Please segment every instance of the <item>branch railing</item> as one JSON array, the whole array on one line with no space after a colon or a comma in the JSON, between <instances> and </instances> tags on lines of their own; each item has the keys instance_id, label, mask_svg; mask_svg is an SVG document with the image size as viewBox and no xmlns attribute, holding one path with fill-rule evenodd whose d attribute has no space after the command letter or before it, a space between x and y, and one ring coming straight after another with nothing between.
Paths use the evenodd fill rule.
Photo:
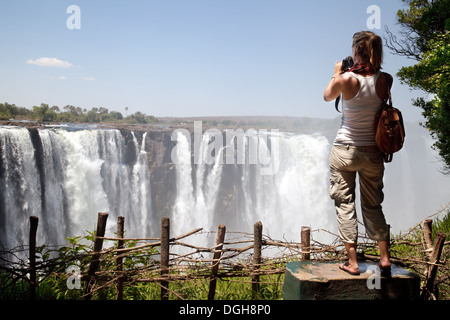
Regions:
<instances>
[{"instance_id":1,"label":"branch railing","mask_svg":"<svg viewBox=\"0 0 450 320\"><path fill-rule=\"evenodd\" d=\"M123 299L123 286L146 282L155 283L161 290L161 299L169 299L169 293L183 300L182 295L171 289L170 282L204 279L209 281L208 299L212 301L215 297L217 279L244 277L249 277L253 299L257 299L260 288L260 277L284 273L286 262L297 260L308 260L329 261L342 260L346 258L344 247L336 235L322 229L314 230L302 225L300 234L301 242L292 242L275 240L263 234L263 224L259 221L254 224L254 234L239 232L227 232L225 226L218 225L215 244L210 247L189 243L184 239L197 235L209 235L215 232L204 232L202 228L195 229L176 237L170 237L170 220L166 217L161 218L161 238L123 238L125 217L118 217L116 237L105 237L106 224L108 217L108 213L99 213L92 251L66 257L66 264L75 263L81 259L89 260L89 267L79 271L77 280L85 282L83 298L87 300L91 299L94 293L106 288L116 286L118 300ZM30 217L30 229L29 256L27 261L17 258L23 247L0 253L0 272L9 274L12 280L8 285L12 285L20 279L29 281L29 299L35 299L39 281L55 270L56 266L60 266L60 258L42 260L36 259L36 234L38 217ZM425 260L391 257L391 261L405 267L413 267L419 263L426 271L422 276L423 284L421 298L428 299L433 297L433 285L438 267L450 271L448 263L439 261L444 245L450 244L445 241L445 234L441 232L437 234L434 244L431 243L430 220L423 221L423 225ZM369 260L378 260L379 256L375 255L375 243L360 235L360 257ZM327 232L336 239L330 244L323 244L315 240L311 232ZM145 259L146 265L134 264L130 267L124 265L124 261L129 257ZM401 237L390 243L419 245ZM271 249L271 254L264 256L262 251ZM5 259L8 254L13 255L15 259ZM104 244L113 242L112 246L104 248ZM238 237L227 239L231 234ZM68 279L74 274L67 274ZM175 250L177 246L182 250Z\"/></svg>"}]
</instances>

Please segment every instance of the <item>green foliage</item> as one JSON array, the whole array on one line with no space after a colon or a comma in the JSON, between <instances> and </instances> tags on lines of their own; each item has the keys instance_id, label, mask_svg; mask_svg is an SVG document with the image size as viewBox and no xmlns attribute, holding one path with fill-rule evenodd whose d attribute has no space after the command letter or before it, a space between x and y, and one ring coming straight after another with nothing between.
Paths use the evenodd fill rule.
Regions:
<instances>
[{"instance_id":1,"label":"green foliage","mask_svg":"<svg viewBox=\"0 0 450 320\"><path fill-rule=\"evenodd\" d=\"M422 113L426 120L424 125L436 139L434 146L444 161L447 172L450 172L450 32L446 32L445 34L437 35L432 39L428 41L428 45L434 50L425 51L422 55L422 60L417 64L413 66L401 68L398 74L402 82L406 83L412 87L421 89L434 94L434 98L430 101L420 98L414 101L415 106L422 108Z\"/></svg>"},{"instance_id":2,"label":"green foliage","mask_svg":"<svg viewBox=\"0 0 450 320\"><path fill-rule=\"evenodd\" d=\"M439 216L434 219L432 231L432 239L434 239L438 231L440 231L446 234L446 241L450 241L450 210L449 212L441 218Z\"/></svg>"},{"instance_id":3,"label":"green foliage","mask_svg":"<svg viewBox=\"0 0 450 320\"><path fill-rule=\"evenodd\" d=\"M77 237L67 238L67 245L54 249L48 248L44 245L36 249L38 266L38 275L37 300L79 300L84 299L86 281L81 281L81 287L72 289L68 285L68 280L71 275L67 268L71 266L77 265L82 275L86 275L90 265L95 234L88 231L83 237ZM123 285L123 299L128 300L160 300L161 288L156 282L138 282L141 280L159 276L158 262L151 257L159 253L157 248L149 247L129 252L123 260L123 271L131 271L129 281ZM183 279L171 281L169 285L170 290L169 299L206 300L208 297L210 278L203 276L210 274L210 263L199 262L179 271L172 270L171 274L176 276L178 272ZM404 235L392 236L391 254L392 258L402 262L424 279L426 264L417 261L426 261L422 243L422 233L420 227L416 227ZM215 300L252 300L252 278L238 272L233 276L222 277L218 272ZM105 242L100 267L101 274L107 276L102 280L97 280L96 286L104 286L93 294L92 300L115 300L117 293L114 279L117 253L113 252L116 246L107 246L112 242ZM29 299L29 285L27 275L16 272L6 273L0 273L0 300L23 299ZM283 273L260 276L260 289L256 298L260 300L273 300L282 299L282 285L284 277ZM450 257L449 247L445 245L441 259L446 265L439 267L435 283L439 286L439 299L450 299L450 279L448 271L448 261ZM450 211L443 215L433 218L432 237L434 239L438 231L446 232L447 236L447 242L450 238ZM136 241L126 241L125 248L133 248L140 244ZM275 266L282 269L287 260L281 259ZM369 249L366 254L378 255L378 251ZM329 259L337 259L331 255ZM187 275L191 280L185 279Z\"/></svg>"},{"instance_id":4,"label":"green foliage","mask_svg":"<svg viewBox=\"0 0 450 320\"><path fill-rule=\"evenodd\" d=\"M14 104L10 104L6 102L7 103L0 103L0 120L8 120L12 118L15 118L20 119L28 114L29 114L30 111L26 108L18 107Z\"/></svg>"},{"instance_id":5,"label":"green foliage","mask_svg":"<svg viewBox=\"0 0 450 320\"><path fill-rule=\"evenodd\" d=\"M415 261L427 261L427 260L422 242L422 231L420 227L416 227L408 232L406 235L397 235L392 238L391 257L405 261L412 261L409 264L409 268L415 273L420 275L423 281L427 272L426 269L427 264L419 264ZM450 258L450 249L448 245L445 245L439 261L445 265L438 268L435 284L438 288L439 296L440 300L450 300L450 278L448 262ZM446 241L450 241L450 211L447 211L442 217L438 216L433 218L432 229L432 242L434 240L438 231L446 233Z\"/></svg>"},{"instance_id":6,"label":"green foliage","mask_svg":"<svg viewBox=\"0 0 450 320\"><path fill-rule=\"evenodd\" d=\"M402 0L408 4L409 4L409 8L405 10L399 10L397 14L398 20L400 24L416 34L415 40L415 44L422 53L433 48L428 42L428 41L434 38L435 35L444 33L450 29L450 0L444 0L431 1L427 0Z\"/></svg>"},{"instance_id":7,"label":"green foliage","mask_svg":"<svg viewBox=\"0 0 450 320\"><path fill-rule=\"evenodd\" d=\"M110 111L106 108L102 107L98 108L93 108L89 110L70 105L66 105L62 110L57 106L48 107L50 106L41 102L40 106L33 106L32 110L25 108L6 103L0 103L0 120L31 120L39 122L59 122L82 123L107 123L130 124L143 124L156 123L159 121L153 116L147 115L139 111L129 116L125 117L119 111Z\"/></svg>"},{"instance_id":8,"label":"green foliage","mask_svg":"<svg viewBox=\"0 0 450 320\"><path fill-rule=\"evenodd\" d=\"M81 275L87 275L92 257L93 244L95 233L87 232L86 236L67 238L67 245L54 249L48 248L44 245L36 249L38 268L38 285L36 289L36 299L41 300L84 300L86 281L81 281L81 288L70 288L68 284L71 280L70 267L76 266ZM191 274L193 279L187 280L171 281L169 287L171 292L168 299L206 300L208 297L210 277L196 277L196 274L208 273L210 263L200 263L179 271L173 270L174 275L178 272L183 276ZM149 279L159 276L158 262L151 257L159 254L158 248L148 247L127 253L123 260L123 270L135 275L136 279ZM107 278L103 281L98 279L96 285L100 286L107 284L102 288L94 292L92 299L97 300L115 300L117 293L115 281L108 282L117 270L116 260L117 254L112 251L117 248L115 245L106 249L106 253L102 254L100 270ZM220 300L252 299L251 277L237 277L228 278L217 278L215 299ZM0 300L20 300L29 298L29 284L27 274L0 272ZM132 281L123 285L123 299L128 300L160 300L161 287L154 282L136 282ZM260 276L260 291L257 299L281 299L281 284L283 280L283 274ZM125 248L133 248L138 245L138 241L126 241ZM28 272L25 265L23 271Z\"/></svg>"},{"instance_id":9,"label":"green foliage","mask_svg":"<svg viewBox=\"0 0 450 320\"><path fill-rule=\"evenodd\" d=\"M86 281L82 281L80 288L71 288L68 284L72 275L68 268L74 266L79 267L80 274L86 276L91 262L95 233L88 232L83 236L68 238L66 245L56 248L50 248L45 245L35 248L38 267L36 297L40 300L77 300L84 299ZM158 262L152 258L159 254L157 247L147 247L127 253L123 260L123 270L128 272L128 282L123 285L123 296L125 300L160 300L161 287L155 282L138 282L143 279L151 280L159 275ZM169 285L170 290L169 299L207 300L210 281L210 262L198 262L178 271L174 268L170 273L175 276L180 275L181 280L172 280ZM422 244L422 232L419 226L404 235L391 235L391 257L400 261L414 272L421 275L423 281L426 274L426 259ZM96 284L99 289L94 292L92 299L99 300L115 300L117 295L115 278L117 267L116 241L111 243L105 239L99 276L106 276L98 279ZM252 277L238 271L232 276L228 270L226 277L222 277L219 269L215 296L215 300L252 300ZM29 299L29 284L27 264L25 260L10 272L0 272L0 300ZM282 298L283 273L260 276L260 289L256 298L260 300L276 300ZM450 258L450 247L446 245L439 260L445 264L438 268L438 272L435 282L439 288L439 299L450 299L450 278L448 262ZM433 218L432 239L436 237L438 231L447 233L447 242L450 238L450 210L442 215ZM269 268L283 268L287 260L281 259ZM125 248L134 248L139 245L138 241L126 241ZM364 254L379 255L376 249L367 249ZM329 256L331 260L339 257Z\"/></svg>"},{"instance_id":10,"label":"green foliage","mask_svg":"<svg viewBox=\"0 0 450 320\"><path fill-rule=\"evenodd\" d=\"M397 14L398 22L407 30L401 34L407 39L401 43L396 41L395 37L391 37L391 41L388 45L395 53L411 57L419 61L416 65L401 68L397 74L402 82L413 88L423 90L433 95L432 99L427 101L423 98L416 99L413 104L423 110L422 114L426 120L423 126L427 128L436 141L433 147L438 151L443 160L446 173L450 173L450 0L429 1L425 0L402 0L410 5L407 10L400 10Z\"/></svg>"}]
</instances>

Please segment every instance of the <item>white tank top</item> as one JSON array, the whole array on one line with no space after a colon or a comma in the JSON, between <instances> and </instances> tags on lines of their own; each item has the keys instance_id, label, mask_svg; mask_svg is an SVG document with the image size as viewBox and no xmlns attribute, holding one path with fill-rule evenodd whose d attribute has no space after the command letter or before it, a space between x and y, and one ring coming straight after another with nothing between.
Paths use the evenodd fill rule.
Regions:
<instances>
[{"instance_id":1,"label":"white tank top","mask_svg":"<svg viewBox=\"0 0 450 320\"><path fill-rule=\"evenodd\" d=\"M360 84L360 89L356 96L349 100L343 100L342 115L342 120L340 128L337 133L334 144L341 145L364 146L372 146L376 145L374 127L374 121L376 113L381 109L383 100L376 95L376 82L381 72L379 70L376 74L366 77L350 72L349 74L357 79Z\"/></svg>"}]
</instances>

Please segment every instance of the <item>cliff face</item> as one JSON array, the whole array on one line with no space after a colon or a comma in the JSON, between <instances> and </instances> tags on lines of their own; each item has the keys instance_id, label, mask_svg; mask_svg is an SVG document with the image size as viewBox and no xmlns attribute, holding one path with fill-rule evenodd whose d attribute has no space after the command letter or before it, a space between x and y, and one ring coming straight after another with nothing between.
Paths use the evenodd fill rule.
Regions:
<instances>
[{"instance_id":1,"label":"cliff face","mask_svg":"<svg viewBox=\"0 0 450 320\"><path fill-rule=\"evenodd\" d=\"M135 127L133 131L140 143L145 134L145 149L150 170L150 180L152 200L152 210L158 218L165 216L172 216L177 197L177 169L175 164L172 159L172 152L178 143L172 140L173 129L157 130L149 130L137 131ZM211 223L215 225L219 223L222 223L230 217L234 217L238 206L238 202L242 202L244 195L242 181L243 167L239 165L220 165L220 176L214 181L207 181L214 170L214 165L206 165L201 169L198 165L192 164L190 167L190 176L194 193L199 193L206 192L206 189L216 189L215 198L210 200L206 195L205 200L214 203L213 208L214 213ZM239 227L239 221L230 221L234 227ZM130 133L129 129L123 129L121 134L126 135ZM194 145L194 135L191 133L191 145ZM194 159L193 150L191 150L191 160L194 164ZM214 187L210 183L218 183ZM190 199L195 202L197 199ZM187 205L194 205L194 202Z\"/></svg>"},{"instance_id":2,"label":"cliff face","mask_svg":"<svg viewBox=\"0 0 450 320\"><path fill-rule=\"evenodd\" d=\"M172 209L176 196L176 175L175 166L171 158L171 152L175 144L175 143L171 141L171 131L167 130L156 130L154 131L146 131L145 148L146 153L150 170L150 180L152 199L152 211L156 213L158 217L169 216L171 215ZM144 132L141 132L143 137Z\"/></svg>"},{"instance_id":3,"label":"cliff face","mask_svg":"<svg viewBox=\"0 0 450 320\"><path fill-rule=\"evenodd\" d=\"M175 165L171 158L171 153L176 143L171 140L173 129L167 127L135 126L126 126L114 126L106 128L116 129L120 131L125 141L126 145L127 163L132 164L136 163L136 146L133 140L133 134L136 139L139 147L144 146L144 150L148 161L152 211L157 218L165 216L171 216L176 196L176 174Z\"/></svg>"},{"instance_id":4,"label":"cliff face","mask_svg":"<svg viewBox=\"0 0 450 320\"><path fill-rule=\"evenodd\" d=\"M166 127L162 127L123 125L99 125L92 128L109 129L115 129L119 130L125 142L124 151L124 163L133 166L137 161L138 148L144 143L144 148L148 162L150 178L151 200L152 211L157 217L170 216L176 196L176 173L175 166L171 158L171 152L176 143L171 140L171 136L173 129ZM30 133L30 137L34 147L37 166L41 176L45 174L43 170L43 153L42 142L38 131L49 128L40 124L24 122L3 122L2 125L24 127L28 129ZM83 128L83 124L76 128L68 130L79 130ZM42 190L46 188L45 184L41 183ZM138 145L137 147L134 141L134 137L136 138Z\"/></svg>"},{"instance_id":5,"label":"cliff face","mask_svg":"<svg viewBox=\"0 0 450 320\"><path fill-rule=\"evenodd\" d=\"M167 128L138 127L134 126L125 127L89 126L78 125L62 126L47 126L31 123L12 123L8 125L2 124L0 130L0 243L7 246L22 244L26 236L20 226L32 215L40 217L43 232L42 239L49 243L61 243L65 237L77 236L92 228L96 212L109 212L112 225L119 214L127 219L126 226L129 235L146 236L159 233L159 219L163 216L171 216L176 196L176 171L170 155L175 143L171 141L171 131Z\"/></svg>"},{"instance_id":6,"label":"cliff face","mask_svg":"<svg viewBox=\"0 0 450 320\"><path fill-rule=\"evenodd\" d=\"M270 155L271 138L265 138L258 134L247 132L234 139L231 149L229 143L226 130L211 130L212 134L207 138L206 127L195 136L192 125L182 129L190 133L190 145L181 151L180 155L188 165L176 165L171 157L176 147L181 147L178 141L172 141L173 134L177 127L130 126L96 126L72 125L61 130L52 129L47 126L26 123L20 125L27 128L34 151L33 162L37 172L34 179L39 185L29 187L39 189L36 202L39 207L38 211L44 214L50 209L54 211L50 215L63 215L61 226L72 232L72 216L86 216L98 210L109 210L112 218L118 215L133 217L128 222L137 228L147 222L145 233L157 234L159 230L159 219L164 216L176 218L177 226L213 228L221 223L235 230L242 230L259 220L262 211L271 216L275 208L291 201L281 202L279 184L285 183L284 172L279 175L263 175L264 164L251 162L251 157L259 157L261 152ZM301 170L292 153L301 148L303 143L310 143L299 135L295 140L285 137L278 141L284 146L280 170ZM213 163L195 164L194 157L197 147L202 149L202 157L212 158ZM326 149L327 143L323 137L312 137L313 141L321 146L318 150ZM243 148L244 163L238 161L237 152L239 142ZM18 208L24 204L9 197L11 207ZM21 155L16 152L9 152L10 162ZM296 174L289 174L295 186L297 182ZM213 162L220 158L223 163ZM146 159L144 169L142 158ZM56 188L57 194L50 192ZM24 186L16 185L18 190Z\"/></svg>"},{"instance_id":7,"label":"cliff face","mask_svg":"<svg viewBox=\"0 0 450 320\"><path fill-rule=\"evenodd\" d=\"M194 164L195 135L192 127L186 127L191 134L190 146L182 147L180 141L172 141L172 136L177 127L140 126L72 125L61 130L37 124L12 123L8 126L0 125L0 243L16 245L26 243L27 236L22 227L33 214L43 218L40 223L47 234L40 236L48 243L63 243L65 237L78 236L95 225L96 213L100 211L110 211L110 220L113 224L117 215L125 216L128 236L140 237L160 234L160 217L165 216L172 218L173 233L178 235L202 226L206 231L215 230L218 224L225 224L229 230L251 231L255 221L262 221L273 237L297 237L299 226L304 225L326 228L335 221L334 205L329 198L329 173L328 158L334 130L328 120L321 125L318 121L304 128L305 133L280 132L275 135L279 149L271 155L270 164L277 163L276 174L262 174L267 167L264 163L251 163L249 155L253 144L257 149L255 154L265 153L274 146L271 139L265 139L262 129L257 135L246 131L244 153L245 163L227 162L230 150L227 145L225 129L211 131L213 140L200 140L204 155L215 158L222 157L225 163ZM395 154L394 161L386 166L384 208L390 224L397 230L408 227L425 214L432 212L436 203L444 203L448 197L449 181L439 173L435 155L430 147L432 142L424 128L411 126L407 128L408 139L403 150ZM175 149L179 153L189 165L178 165L173 162L172 154ZM313 132L315 127L328 129L317 134ZM220 148L214 148L216 138L221 139ZM236 143L230 154L238 152ZM203 128L203 139L207 131L206 124ZM408 215L396 214L408 211Z\"/></svg>"}]
</instances>

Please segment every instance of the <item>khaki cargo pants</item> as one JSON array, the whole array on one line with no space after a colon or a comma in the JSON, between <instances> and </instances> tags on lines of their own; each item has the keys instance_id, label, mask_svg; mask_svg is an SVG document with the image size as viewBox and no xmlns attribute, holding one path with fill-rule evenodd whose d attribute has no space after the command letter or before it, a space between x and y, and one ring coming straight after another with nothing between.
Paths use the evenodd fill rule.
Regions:
<instances>
[{"instance_id":1,"label":"khaki cargo pants","mask_svg":"<svg viewBox=\"0 0 450 320\"><path fill-rule=\"evenodd\" d=\"M361 147L334 145L332 148L329 160L330 170L330 196L335 202L338 224L339 235L342 241L348 243L357 243L358 233L358 228L357 215L355 205L355 197L356 175L358 173L359 179L361 207L363 221L367 234L371 240L389 240L389 228L386 223L381 204L384 198L383 189L384 162L383 155L374 147Z\"/></svg>"}]
</instances>

